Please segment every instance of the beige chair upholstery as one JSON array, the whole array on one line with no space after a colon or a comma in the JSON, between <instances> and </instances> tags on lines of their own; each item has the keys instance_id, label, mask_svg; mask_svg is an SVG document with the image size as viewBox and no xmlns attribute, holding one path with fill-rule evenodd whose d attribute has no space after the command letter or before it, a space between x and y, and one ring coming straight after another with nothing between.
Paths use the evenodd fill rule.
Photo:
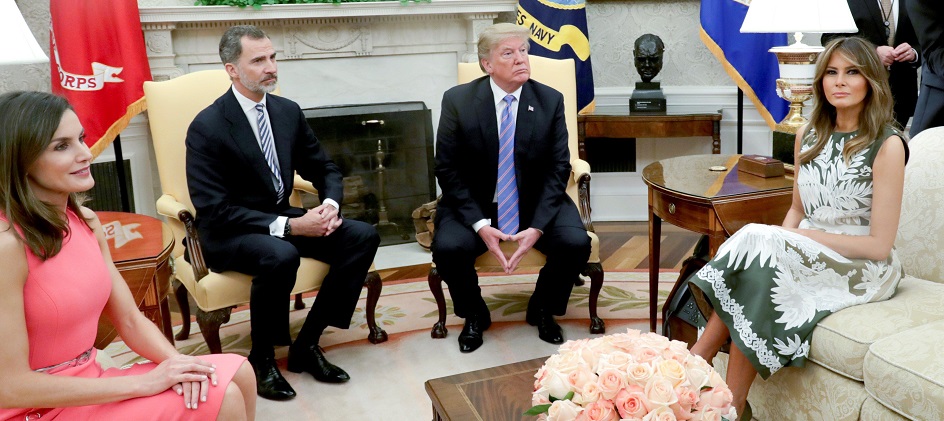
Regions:
<instances>
[{"instance_id":1,"label":"beige chair upholstery","mask_svg":"<svg viewBox=\"0 0 944 421\"><path fill-rule=\"evenodd\" d=\"M217 273L206 267L199 239L194 224L195 211L189 195L185 167L185 138L188 127L197 114L230 88L231 83L225 71L221 69L193 72L165 82L145 82L144 88L148 109L148 115L163 195L157 200L157 212L167 218L176 238L186 239L189 248L190 262L184 259L184 247L175 247L173 254L175 269L176 297L185 322L181 331L176 337L180 340L189 337L189 308L187 293L191 295L198 307L196 318L208 346L213 353L221 352L219 329L222 324L228 321L233 307L249 303L251 283L250 275L229 271ZM295 309L305 308L300 293L318 290L329 268L328 264L309 258L302 258L292 294L296 295ZM366 280L368 290L367 309L368 338L372 344L386 341L388 335L376 325L374 311L381 292L381 281L372 266ZM311 185L296 175L295 189L290 199L295 206L301 205L298 189L313 190Z\"/></svg>"},{"instance_id":2,"label":"beige chair upholstery","mask_svg":"<svg viewBox=\"0 0 944 421\"><path fill-rule=\"evenodd\" d=\"M597 316L597 304L600 291L602 287L604 274L600 261L599 240L593 230L590 215L589 185L590 179L590 168L588 163L578 158L577 107L576 101L577 91L574 60L558 60L535 56L530 56L531 78L561 92L564 96L565 116L569 139L572 172L566 190L578 208L584 225L591 239L591 254L583 274L591 279L589 306L591 333L605 333L605 322ZM448 332L445 326L446 305L442 287L442 280L434 266L430 271L428 278L429 285L438 305L439 319L433 326L431 334L433 338L444 338ZM519 264L517 271L536 271L544 266L545 256L533 248L524 257ZM466 83L484 75L477 62L475 63L459 63L458 68L458 84ZM500 263L487 251L476 260L476 266L479 271L500 271ZM500 245L507 254L513 253L518 244L505 242Z\"/></svg>"}]
</instances>

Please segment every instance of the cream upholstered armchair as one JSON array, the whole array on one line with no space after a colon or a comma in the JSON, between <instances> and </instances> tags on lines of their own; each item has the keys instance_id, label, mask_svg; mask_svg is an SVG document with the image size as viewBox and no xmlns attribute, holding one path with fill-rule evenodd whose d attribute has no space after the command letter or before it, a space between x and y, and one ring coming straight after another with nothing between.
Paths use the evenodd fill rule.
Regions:
<instances>
[{"instance_id":1,"label":"cream upholstered armchair","mask_svg":"<svg viewBox=\"0 0 944 421\"><path fill-rule=\"evenodd\" d=\"M605 333L605 322L597 315L597 305L599 294L602 288L604 273L600 261L599 240L594 231L590 217L591 211L589 197L590 168L588 163L578 158L576 86L575 67L573 59L559 60L530 55L531 78L562 92L564 99L566 124L568 132L572 171L566 190L568 194L577 205L584 225L591 239L591 255L582 274L590 278L591 282L589 301L590 333ZM439 317L431 332L432 338L444 338L448 332L445 326L446 312L446 304L442 286L442 279L434 265L428 276L428 283L437 303ZM532 249L522 258L517 270L538 270L544 266L546 257L536 249ZM458 68L458 83L466 83L484 75L477 62L475 63L459 63ZM500 263L487 251L476 259L476 266L479 271L492 270L500 270ZM501 246L506 254L511 254L517 247L516 243L502 242Z\"/></svg>"},{"instance_id":2,"label":"cream upholstered armchair","mask_svg":"<svg viewBox=\"0 0 944 421\"><path fill-rule=\"evenodd\" d=\"M219 273L210 270L205 263L199 238L194 223L195 213L188 189L185 168L185 138L188 127L197 114L230 88L231 82L226 72L221 69L194 72L164 82L145 82L144 88L150 126L163 195L157 200L157 212L167 218L176 238L181 238L188 242L190 262L185 259L183 246L175 248L173 254L175 269L175 293L184 321L182 330L175 336L179 340L187 338L190 334L188 291L198 307L196 318L211 353L221 353L219 327L229 320L232 308L249 302L251 283L251 276L231 271ZM302 309L301 293L318 290L329 268L328 264L309 258L302 258L292 294L296 296L295 309ZM375 322L375 308L382 289L380 278L372 266L365 284L368 290L366 316L369 329L368 339L372 344L387 341L387 335ZM298 189L314 192L313 186L296 175L295 188L290 199L294 206L302 206Z\"/></svg>"}]
</instances>

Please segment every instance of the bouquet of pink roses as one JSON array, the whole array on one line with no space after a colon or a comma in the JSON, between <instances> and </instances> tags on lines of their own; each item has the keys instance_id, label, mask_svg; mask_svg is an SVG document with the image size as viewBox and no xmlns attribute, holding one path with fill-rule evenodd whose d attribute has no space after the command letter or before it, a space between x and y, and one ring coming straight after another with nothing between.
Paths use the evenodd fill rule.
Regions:
<instances>
[{"instance_id":1,"label":"bouquet of pink roses","mask_svg":"<svg viewBox=\"0 0 944 421\"><path fill-rule=\"evenodd\" d=\"M625 333L565 342L537 373L532 400L534 407L525 414L539 416L539 420L556 421L627 421L631 420L660 421L686 420L707 421L736 420L736 411L732 405L732 394L724 381L704 359L689 352L684 342L670 341L661 335L630 330Z\"/></svg>"}]
</instances>

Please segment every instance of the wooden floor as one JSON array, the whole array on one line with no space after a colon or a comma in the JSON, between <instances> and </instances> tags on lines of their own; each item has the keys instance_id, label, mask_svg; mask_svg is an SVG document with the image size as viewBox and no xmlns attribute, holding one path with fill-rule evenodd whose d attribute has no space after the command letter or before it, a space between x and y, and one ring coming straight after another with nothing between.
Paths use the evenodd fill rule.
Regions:
<instances>
[{"instance_id":1,"label":"wooden floor","mask_svg":"<svg viewBox=\"0 0 944 421\"><path fill-rule=\"evenodd\" d=\"M600 239L601 249L601 258L604 271L615 270L649 269L648 226L647 222L594 222L594 229ZM691 255L700 235L671 225L665 221L662 225L662 236L660 256L660 269L678 269L684 259ZM379 271L383 281L424 278L428 275L430 264L424 264Z\"/></svg>"}]
</instances>

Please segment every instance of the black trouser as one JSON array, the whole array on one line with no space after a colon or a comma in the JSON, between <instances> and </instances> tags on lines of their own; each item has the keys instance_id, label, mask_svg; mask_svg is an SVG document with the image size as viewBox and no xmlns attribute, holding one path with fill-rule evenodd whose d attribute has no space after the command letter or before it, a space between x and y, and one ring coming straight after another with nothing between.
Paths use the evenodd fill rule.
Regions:
<instances>
[{"instance_id":1,"label":"black trouser","mask_svg":"<svg viewBox=\"0 0 944 421\"><path fill-rule=\"evenodd\" d=\"M312 335L320 332L311 332L310 326L334 326L340 328L348 328L368 270L375 256L380 240L374 227L361 221L345 219L340 227L328 237L306 237L294 236L279 238L264 234L249 234L236 237L238 244L234 253L210 264L215 271L232 270L253 275L250 299L250 317L252 348L250 354L256 358L274 356L273 346L291 344L289 325L289 296L295 283L300 257L310 257L329 264L330 270L325 278L296 341L300 345L310 345Z\"/></svg>"},{"instance_id":2,"label":"black trouser","mask_svg":"<svg viewBox=\"0 0 944 421\"><path fill-rule=\"evenodd\" d=\"M529 306L536 305L554 315L564 315L571 292L576 278L586 265L591 251L591 240L583 226L575 206L568 200L557 216L546 228L534 247L547 256L546 264L540 271ZM460 222L452 210L439 208L437 212L436 224L432 246L433 260L443 280L447 283L454 306L454 313L459 317L465 318L487 310L482 295L474 265L476 258L487 251L485 243L471 227ZM496 218L492 218L493 224L498 222Z\"/></svg>"}]
</instances>

